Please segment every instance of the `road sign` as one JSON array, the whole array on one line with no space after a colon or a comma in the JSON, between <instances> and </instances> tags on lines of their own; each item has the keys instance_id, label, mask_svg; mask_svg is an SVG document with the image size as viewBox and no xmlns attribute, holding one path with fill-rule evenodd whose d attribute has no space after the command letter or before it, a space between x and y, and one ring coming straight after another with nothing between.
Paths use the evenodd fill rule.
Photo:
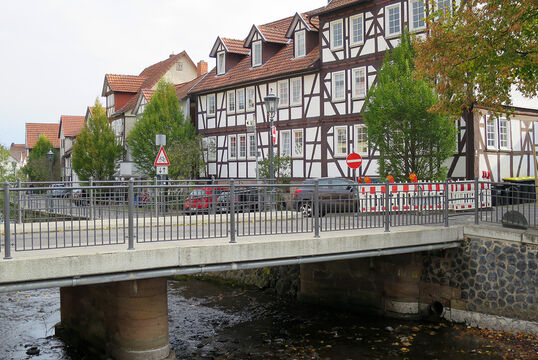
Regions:
<instances>
[{"instance_id":1,"label":"road sign","mask_svg":"<svg viewBox=\"0 0 538 360\"><path fill-rule=\"evenodd\" d=\"M272 129L272 133L273 145L276 145L277 141L276 128L276 126L273 126Z\"/></svg>"},{"instance_id":2,"label":"road sign","mask_svg":"<svg viewBox=\"0 0 538 360\"><path fill-rule=\"evenodd\" d=\"M346 160L347 165L351 168L354 169L355 169L361 166L362 162L362 158L359 154L355 153L350 153L352 154L349 154Z\"/></svg>"},{"instance_id":3,"label":"road sign","mask_svg":"<svg viewBox=\"0 0 538 360\"><path fill-rule=\"evenodd\" d=\"M159 175L168 175L168 166L164 165L158 165L160 166L156 166L156 174Z\"/></svg>"},{"instance_id":4,"label":"road sign","mask_svg":"<svg viewBox=\"0 0 538 360\"><path fill-rule=\"evenodd\" d=\"M155 160L154 165L157 166L166 166L170 165L170 163L168 159L165 151L163 146L161 146L158 154Z\"/></svg>"}]
</instances>

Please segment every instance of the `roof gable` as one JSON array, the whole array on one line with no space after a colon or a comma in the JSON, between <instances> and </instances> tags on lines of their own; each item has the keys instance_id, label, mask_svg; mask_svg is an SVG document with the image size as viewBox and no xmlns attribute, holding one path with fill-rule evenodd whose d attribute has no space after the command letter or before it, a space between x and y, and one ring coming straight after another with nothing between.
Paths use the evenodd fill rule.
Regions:
<instances>
[{"instance_id":1,"label":"roof gable","mask_svg":"<svg viewBox=\"0 0 538 360\"><path fill-rule=\"evenodd\" d=\"M328 13L332 11L340 9L352 4L361 2L365 2L367 0L331 0L326 6L311 12L311 15L316 15Z\"/></svg>"},{"instance_id":2,"label":"roof gable","mask_svg":"<svg viewBox=\"0 0 538 360\"><path fill-rule=\"evenodd\" d=\"M102 96L106 96L110 91L115 92L136 93L140 87L147 78L140 76L126 75L110 74L106 74L102 94Z\"/></svg>"},{"instance_id":3,"label":"roof gable","mask_svg":"<svg viewBox=\"0 0 538 360\"><path fill-rule=\"evenodd\" d=\"M319 22L317 18L310 17L306 14L302 14L296 13L285 35L287 38L291 38L296 28L298 23L302 23L304 27L307 31L318 31L319 26Z\"/></svg>"},{"instance_id":4,"label":"roof gable","mask_svg":"<svg viewBox=\"0 0 538 360\"><path fill-rule=\"evenodd\" d=\"M217 53L219 49L223 49L228 53L246 55L250 52L250 49L244 47L244 41L236 39L222 38L219 36L215 42L210 53L210 57L216 57Z\"/></svg>"}]
</instances>

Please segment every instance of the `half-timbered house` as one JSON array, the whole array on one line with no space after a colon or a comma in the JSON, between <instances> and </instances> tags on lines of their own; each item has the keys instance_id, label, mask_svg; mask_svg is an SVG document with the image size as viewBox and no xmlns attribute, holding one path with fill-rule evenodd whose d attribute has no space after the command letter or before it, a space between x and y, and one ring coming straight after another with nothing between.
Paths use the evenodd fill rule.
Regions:
<instances>
[{"instance_id":1,"label":"half-timbered house","mask_svg":"<svg viewBox=\"0 0 538 360\"><path fill-rule=\"evenodd\" d=\"M209 55L216 59L216 67L190 92L196 103L196 126L208 143L206 174L220 178L255 178L255 155L259 152L263 158L267 157L270 142L269 123L262 99L271 92L280 98L279 109L274 119L277 130L277 144L275 153L292 157L291 174L293 180L321 176L342 177L363 176L378 177L377 153L367 142L367 131L361 115L367 92L374 85L385 52L397 46L404 28L408 28L412 34L419 36L426 30L425 18L431 10L453 11L460 0L439 0L429 8L428 2L421 0L332 0L325 7L260 26L253 25L245 40L237 40L218 37ZM495 180L508 176L533 175L531 144L535 137L534 124L538 110L517 107L510 118L490 116L486 109L478 108L474 115L472 138L474 146L471 154L466 153L466 125L460 121L457 154L447 162L450 177L458 178L487 176ZM353 151L364 157L362 165L355 174L346 164L346 158ZM466 155L477 159L473 170L466 169ZM256 124L256 133L247 132L247 124Z\"/></svg>"}]
</instances>

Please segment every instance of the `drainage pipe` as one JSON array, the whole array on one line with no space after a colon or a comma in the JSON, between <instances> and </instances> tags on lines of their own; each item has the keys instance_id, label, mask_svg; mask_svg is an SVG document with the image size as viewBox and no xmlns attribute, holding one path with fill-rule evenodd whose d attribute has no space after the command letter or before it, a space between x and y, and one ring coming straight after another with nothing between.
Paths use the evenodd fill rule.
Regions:
<instances>
[{"instance_id":1,"label":"drainage pipe","mask_svg":"<svg viewBox=\"0 0 538 360\"><path fill-rule=\"evenodd\" d=\"M79 286L86 285L153 278L174 276L177 275L189 275L206 273L280 266L304 264L307 263L324 262L345 260L361 258L404 254L418 252L440 250L458 247L461 245L459 241L430 245L426 245L387 249L383 249L326 255L322 255L269 260L250 261L238 263L230 263L214 265L206 265L149 270L145 270L103 275L93 275L51 280L43 280L28 282L23 282L0 285L0 292L7 292L46 288Z\"/></svg>"}]
</instances>

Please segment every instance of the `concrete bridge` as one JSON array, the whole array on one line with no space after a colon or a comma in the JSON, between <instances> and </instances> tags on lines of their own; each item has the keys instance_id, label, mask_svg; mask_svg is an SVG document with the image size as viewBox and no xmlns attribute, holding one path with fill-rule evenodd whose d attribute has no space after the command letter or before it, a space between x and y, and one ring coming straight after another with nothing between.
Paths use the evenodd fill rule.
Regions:
<instances>
[{"instance_id":1,"label":"concrete bridge","mask_svg":"<svg viewBox=\"0 0 538 360\"><path fill-rule=\"evenodd\" d=\"M301 265L301 298L319 302L330 293L343 299L368 306L387 314L407 316L416 316L427 306L454 308L452 315L464 317L468 314L455 311L465 291L454 285L427 285L427 297L421 289L424 258L452 249L460 252L470 237L489 239L507 239L523 246L532 246L535 253L538 236L528 231L507 231L502 228L473 225L478 218L476 212L457 224L448 225L447 210L411 213L349 214L340 213L306 219L289 210L203 215L162 214L146 218L143 211L137 214L130 203L119 216L81 221L50 219L25 225L5 223L0 265L0 292L51 287L61 287L61 323L57 328L58 334L75 342L83 342L118 359L159 359L174 358L168 340L166 279L170 276L289 265ZM180 235L185 228L189 229L190 237ZM530 332L538 331L522 320ZM325 264L338 264L329 271ZM387 259L374 264L372 258ZM534 306L530 319L538 313ZM532 261L525 265L532 269Z\"/></svg>"}]
</instances>

